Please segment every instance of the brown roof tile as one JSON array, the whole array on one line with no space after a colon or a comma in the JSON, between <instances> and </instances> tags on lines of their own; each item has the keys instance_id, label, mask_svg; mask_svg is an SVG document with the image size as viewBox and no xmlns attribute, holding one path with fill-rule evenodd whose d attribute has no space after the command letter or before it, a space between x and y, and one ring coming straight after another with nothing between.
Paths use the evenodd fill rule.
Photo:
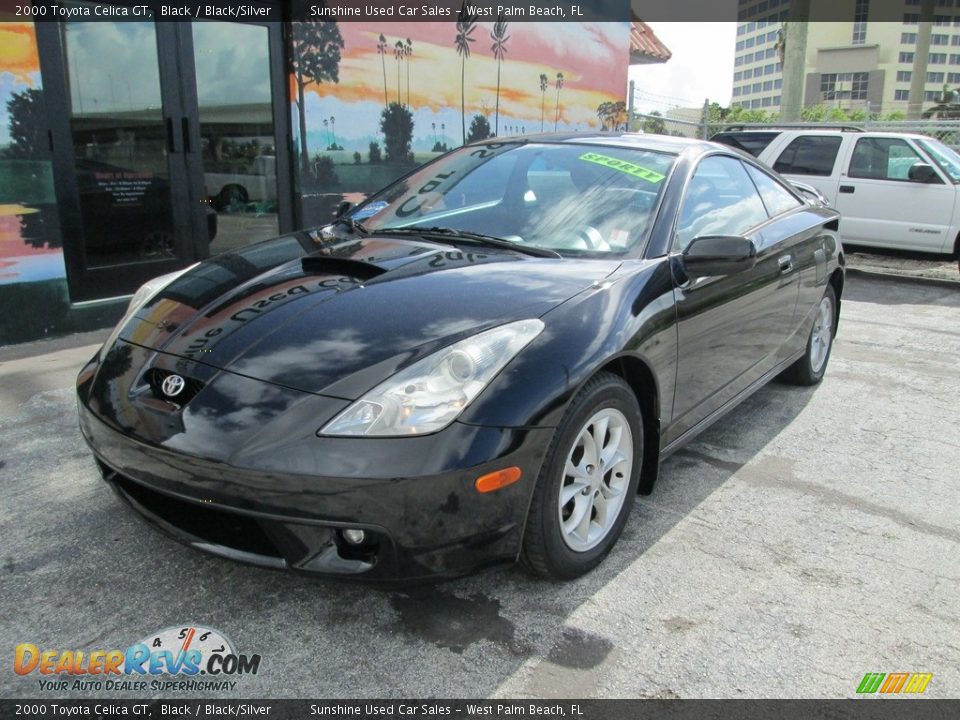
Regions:
<instances>
[{"instance_id":1,"label":"brown roof tile","mask_svg":"<svg viewBox=\"0 0 960 720\"><path fill-rule=\"evenodd\" d=\"M658 63L663 63L671 59L672 53L654 33L651 28L632 13L630 61L630 65Z\"/></svg>"}]
</instances>

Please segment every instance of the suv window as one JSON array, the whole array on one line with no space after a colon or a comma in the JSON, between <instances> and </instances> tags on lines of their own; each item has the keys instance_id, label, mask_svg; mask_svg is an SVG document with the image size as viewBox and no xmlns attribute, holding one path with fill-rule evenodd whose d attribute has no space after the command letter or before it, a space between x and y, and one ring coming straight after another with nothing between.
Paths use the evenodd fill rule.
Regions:
<instances>
[{"instance_id":1,"label":"suv window","mask_svg":"<svg viewBox=\"0 0 960 720\"><path fill-rule=\"evenodd\" d=\"M755 226L767 220L768 216L757 190L740 161L732 157L712 156L701 161L687 187L677 224L675 248L681 251L696 237L708 235L742 235Z\"/></svg>"},{"instance_id":2,"label":"suv window","mask_svg":"<svg viewBox=\"0 0 960 720\"><path fill-rule=\"evenodd\" d=\"M924 161L914 149L904 140L897 138L862 138L857 141L850 162L848 177L896 180L908 180L909 168L916 163Z\"/></svg>"},{"instance_id":3,"label":"suv window","mask_svg":"<svg viewBox=\"0 0 960 720\"><path fill-rule=\"evenodd\" d=\"M831 176L842 140L839 136L802 135L794 139L785 149L778 158L773 167L775 171L785 174L824 176Z\"/></svg>"},{"instance_id":4,"label":"suv window","mask_svg":"<svg viewBox=\"0 0 960 720\"><path fill-rule=\"evenodd\" d=\"M771 176L759 169L745 163L748 172L759 192L768 213L773 217L803 204L793 194Z\"/></svg>"},{"instance_id":5,"label":"suv window","mask_svg":"<svg viewBox=\"0 0 960 720\"><path fill-rule=\"evenodd\" d=\"M714 141L722 143L749 153L755 157L759 157L760 153L781 133L777 132L722 132L710 138Z\"/></svg>"}]
</instances>

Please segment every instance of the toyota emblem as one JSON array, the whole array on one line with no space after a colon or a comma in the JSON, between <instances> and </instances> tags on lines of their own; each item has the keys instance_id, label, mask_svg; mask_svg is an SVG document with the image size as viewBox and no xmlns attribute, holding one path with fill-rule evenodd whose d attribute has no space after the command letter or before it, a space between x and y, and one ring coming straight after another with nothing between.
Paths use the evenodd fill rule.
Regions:
<instances>
[{"instance_id":1,"label":"toyota emblem","mask_svg":"<svg viewBox=\"0 0 960 720\"><path fill-rule=\"evenodd\" d=\"M186 383L183 377L175 374L171 374L164 379L161 386L162 392L168 397L175 397L181 393L185 387Z\"/></svg>"}]
</instances>

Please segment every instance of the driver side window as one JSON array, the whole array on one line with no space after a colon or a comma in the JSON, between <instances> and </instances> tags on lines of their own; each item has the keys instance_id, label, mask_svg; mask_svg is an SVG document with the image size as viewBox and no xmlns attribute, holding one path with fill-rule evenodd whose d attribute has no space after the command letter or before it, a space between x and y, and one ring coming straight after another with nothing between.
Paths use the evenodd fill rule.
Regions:
<instances>
[{"instance_id":1,"label":"driver side window","mask_svg":"<svg viewBox=\"0 0 960 720\"><path fill-rule=\"evenodd\" d=\"M686 190L678 218L673 248L682 253L693 239L700 236L717 235L743 235L752 228L768 219L762 200L741 162L736 158L721 156L711 156L702 160L691 178Z\"/></svg>"}]
</instances>

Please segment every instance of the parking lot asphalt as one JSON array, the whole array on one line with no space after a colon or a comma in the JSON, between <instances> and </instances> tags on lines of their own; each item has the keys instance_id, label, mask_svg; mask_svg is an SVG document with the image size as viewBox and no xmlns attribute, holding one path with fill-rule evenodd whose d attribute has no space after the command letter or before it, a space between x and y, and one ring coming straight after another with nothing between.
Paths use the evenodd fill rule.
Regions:
<instances>
[{"instance_id":1,"label":"parking lot asphalt","mask_svg":"<svg viewBox=\"0 0 960 720\"><path fill-rule=\"evenodd\" d=\"M601 568L575 582L556 584L530 578L517 568L492 571L434 587L391 592L267 571L203 555L155 532L129 511L101 481L76 425L72 377L96 347L65 348L0 364L0 697L180 696L175 693L40 691L36 674L22 678L11 671L14 646L22 642L55 649L120 649L163 627L197 624L218 629L242 652L262 655L258 675L239 676L233 692L198 693L223 697L851 697L865 672L930 672L929 697L960 697L960 501L960 370L960 291L852 276L847 283L837 341L825 381L813 390L773 382L665 463L653 495L639 498L621 541Z\"/></svg>"}]
</instances>

